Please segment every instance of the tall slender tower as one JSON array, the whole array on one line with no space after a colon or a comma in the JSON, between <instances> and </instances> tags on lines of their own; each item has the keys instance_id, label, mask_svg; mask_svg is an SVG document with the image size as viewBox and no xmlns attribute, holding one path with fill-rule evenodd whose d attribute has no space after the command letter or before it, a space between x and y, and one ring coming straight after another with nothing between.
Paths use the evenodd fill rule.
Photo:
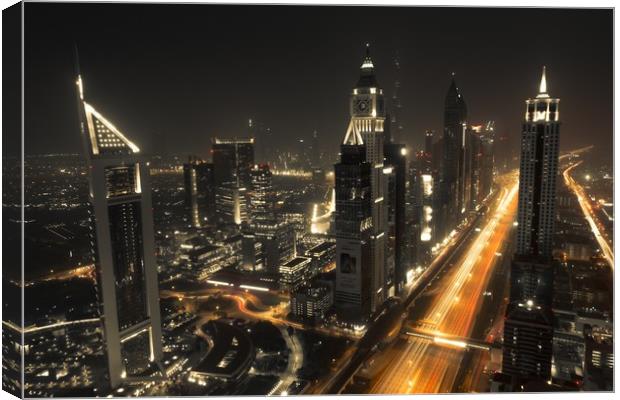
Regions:
<instances>
[{"instance_id":1,"label":"tall slender tower","mask_svg":"<svg viewBox=\"0 0 620 400\"><path fill-rule=\"evenodd\" d=\"M396 79L394 83L394 87L391 102L390 126L391 134L391 140L401 144L404 140L403 134L402 113L402 104L400 98L400 90L401 86L400 77L400 58L397 52L394 58L394 64Z\"/></svg>"},{"instance_id":2,"label":"tall slender tower","mask_svg":"<svg viewBox=\"0 0 620 400\"><path fill-rule=\"evenodd\" d=\"M125 381L151 379L161 371L162 339L157 270L155 255L151 192L148 163L138 148L109 121L84 100L82 79L78 72L77 82L80 125L86 158L89 168L90 199L94 215L94 236L97 242L93 246L98 277L98 285L101 296L110 385L114 388Z\"/></svg>"},{"instance_id":3,"label":"tall slender tower","mask_svg":"<svg viewBox=\"0 0 620 400\"><path fill-rule=\"evenodd\" d=\"M544 66L538 96L526 101L526 110L522 133L519 187L517 252L511 264L510 289L510 302L507 308L504 329L504 342L502 372L512 377L514 386L532 380L547 381L551 376L553 329L553 314L552 309L553 275L552 243L559 144L559 99L551 98L547 92L545 70Z\"/></svg>"},{"instance_id":4,"label":"tall slender tower","mask_svg":"<svg viewBox=\"0 0 620 400\"><path fill-rule=\"evenodd\" d=\"M370 56L370 46L366 44L366 54L361 66L360 77L350 99L350 121L343 144L364 144L366 152L366 161L370 163L371 167L372 211L372 233L371 238L372 282L371 307L373 312L387 297L385 288L387 276L386 247L387 209L385 198L386 194L386 181L383 174L384 160L384 135L385 113L383 90L378 87L373 61Z\"/></svg>"},{"instance_id":5,"label":"tall slender tower","mask_svg":"<svg viewBox=\"0 0 620 400\"><path fill-rule=\"evenodd\" d=\"M518 223L517 254L524 255L539 255L545 257L551 257L552 241L555 213L555 199L559 149L559 132L560 128L559 111L559 99L550 97L547 92L546 71L544 67L539 88L539 94L533 99L526 100L526 110L522 136L520 170L518 214Z\"/></svg>"},{"instance_id":6,"label":"tall slender tower","mask_svg":"<svg viewBox=\"0 0 620 400\"><path fill-rule=\"evenodd\" d=\"M466 104L456 84L453 73L451 83L445 99L444 119L443 152L441 171L441 194L440 224L441 232L440 241L451 230L456 226L460 218L463 200L463 193L458 191L463 187L460 180L461 174L460 170L464 143L467 115L467 109Z\"/></svg>"}]
</instances>

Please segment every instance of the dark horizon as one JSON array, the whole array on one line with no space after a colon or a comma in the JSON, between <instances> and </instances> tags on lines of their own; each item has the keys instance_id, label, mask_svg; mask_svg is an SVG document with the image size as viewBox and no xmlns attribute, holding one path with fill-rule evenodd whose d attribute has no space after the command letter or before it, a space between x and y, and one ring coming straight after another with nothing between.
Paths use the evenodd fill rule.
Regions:
<instances>
[{"instance_id":1,"label":"dark horizon","mask_svg":"<svg viewBox=\"0 0 620 400\"><path fill-rule=\"evenodd\" d=\"M393 58L397 51L400 56L402 117L407 143L417 149L422 147L425 129L442 130L444 101L452 71L467 104L472 124L494 119L499 133L518 143L526 99L536 95L542 66L546 64L549 93L561 99L562 150L591 144L611 155L613 132L612 9L446 8L410 7L175 5L122 4L58 4L28 3L25 7L25 154L80 152L74 85L74 42L79 46L80 61L87 99L147 153L183 153L207 156L211 137L245 136L247 119L253 117L268 126L284 148L292 148L295 138L309 138L316 128L324 151L336 154L348 121L348 97L357 79L366 41L370 43L379 83L390 100L395 80Z\"/></svg>"}]
</instances>

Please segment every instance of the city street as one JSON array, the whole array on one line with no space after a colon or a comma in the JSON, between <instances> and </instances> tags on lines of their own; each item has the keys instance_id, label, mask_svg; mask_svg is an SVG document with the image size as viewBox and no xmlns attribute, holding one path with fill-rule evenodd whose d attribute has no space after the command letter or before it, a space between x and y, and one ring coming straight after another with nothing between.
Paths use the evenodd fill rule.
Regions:
<instances>
[{"instance_id":1,"label":"city street","mask_svg":"<svg viewBox=\"0 0 620 400\"><path fill-rule=\"evenodd\" d=\"M423 316L417 321L412 321L417 329L434 336L434 341L410 337L404 345L394 345L379 356L393 360L373 379L369 392L377 394L432 393L451 392L466 348L466 342L446 339L445 336L467 338L472 330L491 275L493 270L503 257L502 252L513 225L516 213L518 184L515 174L510 179L502 185L500 197L491 209L480 231L449 273L438 282L439 288L433 287L433 298L427 304L422 313L413 304L414 312Z\"/></svg>"}]
</instances>

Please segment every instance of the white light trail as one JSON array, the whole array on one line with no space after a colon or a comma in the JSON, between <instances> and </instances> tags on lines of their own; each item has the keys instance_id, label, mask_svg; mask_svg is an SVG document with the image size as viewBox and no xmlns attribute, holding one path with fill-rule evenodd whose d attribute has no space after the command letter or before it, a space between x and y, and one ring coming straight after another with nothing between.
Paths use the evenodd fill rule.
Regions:
<instances>
[{"instance_id":1,"label":"white light trail","mask_svg":"<svg viewBox=\"0 0 620 400\"><path fill-rule=\"evenodd\" d=\"M614 254L612 249L607 240L603 237L595 220L594 219L591 208L583 189L570 175L571 170L580 165L584 161L580 161L571 165L564 171L563 175L566 185L574 192L577 197L579 204L586 219L596 240L612 270L614 269Z\"/></svg>"}]
</instances>

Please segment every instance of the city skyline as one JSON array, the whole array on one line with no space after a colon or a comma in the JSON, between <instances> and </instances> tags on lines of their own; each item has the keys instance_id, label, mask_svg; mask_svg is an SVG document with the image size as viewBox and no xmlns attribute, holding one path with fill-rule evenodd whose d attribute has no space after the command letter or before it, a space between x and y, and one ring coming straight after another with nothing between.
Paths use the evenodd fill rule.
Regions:
<instances>
[{"instance_id":1,"label":"city skyline","mask_svg":"<svg viewBox=\"0 0 620 400\"><path fill-rule=\"evenodd\" d=\"M3 255L2 389L19 397L214 396L548 392L614 392L614 179L609 86L609 25L596 29L612 10L576 10L479 8L227 6L200 7L133 4L57 5L21 3L2 12L6 31L15 34L20 16L25 24L25 71L14 62L3 64L4 77L22 76L24 92L3 90L4 99L22 97L24 140L8 134L18 113L5 114L3 169ZM435 54L418 70L407 48ZM579 45L574 32L589 28L582 40L605 36L598 44ZM40 33L70 17L78 21L48 35ZM418 29L434 35L423 44L407 36ZM308 31L319 9L325 17L321 31ZM403 23L413 14L428 18L414 29ZM444 86L443 65L454 65L470 73L450 72ZM344 11L354 13L354 21L331 26ZM525 29L506 32L517 19ZM586 67L593 73L566 80ZM4 60L18 49L4 46ZM73 52L60 61L70 40ZM28 153L30 142L44 153ZM145 22L123 27L133 17ZM409 88L407 76L421 80ZM486 41L477 40L489 32L496 36ZM563 26L574 18L580 28ZM44 23L28 28L38 17ZM71 79L64 78L71 63Z\"/></svg>"},{"instance_id":2,"label":"city skyline","mask_svg":"<svg viewBox=\"0 0 620 400\"><path fill-rule=\"evenodd\" d=\"M519 117L510 111L532 92L541 65L545 65L554 77L551 89L563 99L568 120L562 148L575 148L593 141L604 155L604 138L611 133L611 118L600 118L611 113L611 22L602 10L516 9L451 9L374 7L372 14L378 25L373 31L350 25L344 15L357 15L363 19L371 11L363 7L329 7L329 13L318 7L280 7L271 12L268 6L247 7L248 14L235 15L234 6L198 5L176 6L154 5L144 12L135 5L91 5L88 20L82 5L29 4L26 16L26 59L26 106L42 118L25 123L31 140L26 142L26 154L76 152L80 150L69 140L76 125L73 109L49 96L65 98L74 95L65 88L73 73L72 52L77 43L87 86L122 128L132 132L147 154L196 151L183 143L191 139L200 156L207 157L212 137L247 137L247 120L252 117L270 128L276 141L291 149L295 138L309 139L316 128L323 148L336 161L336 137L347 125L339 116L346 111L346 89L355 83L349 75L365 43L370 42L389 106L396 77L393 59L399 53L400 117L408 144L421 149L426 128L439 131L443 124L440 109L453 72L468 103L471 121L495 120L499 130L514 142L518 135ZM553 46L545 48L528 43L528 34L517 29L524 19L532 26L544 23L553 25ZM146 25L138 32L130 25L138 13ZM102 36L100 28L113 21L116 28ZM165 33L154 28L165 21L169 28ZM323 21L320 31L313 28L316 17ZM177 12L184 15L183 24L175 23ZM463 20L474 28L458 29Z\"/></svg>"}]
</instances>

